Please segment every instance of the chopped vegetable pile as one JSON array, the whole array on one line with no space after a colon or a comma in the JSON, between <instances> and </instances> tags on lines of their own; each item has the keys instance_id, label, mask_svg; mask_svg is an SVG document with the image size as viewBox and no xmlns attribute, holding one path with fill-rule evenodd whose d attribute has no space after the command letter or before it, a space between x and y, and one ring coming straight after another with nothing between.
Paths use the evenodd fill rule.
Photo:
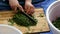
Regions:
<instances>
[{"instance_id":1,"label":"chopped vegetable pile","mask_svg":"<svg viewBox=\"0 0 60 34\"><path fill-rule=\"evenodd\" d=\"M29 16L32 18L34 19L32 20L36 21L34 22L31 20L25 15L20 11L17 12L19 13L16 13L10 21L11 22L13 20L12 24L14 22L18 25L27 27L30 26L35 26L37 24L37 20L36 19L35 20L33 16Z\"/></svg>"},{"instance_id":2,"label":"chopped vegetable pile","mask_svg":"<svg viewBox=\"0 0 60 34\"><path fill-rule=\"evenodd\" d=\"M58 18L54 21L52 22L54 26L60 30L60 17Z\"/></svg>"}]
</instances>

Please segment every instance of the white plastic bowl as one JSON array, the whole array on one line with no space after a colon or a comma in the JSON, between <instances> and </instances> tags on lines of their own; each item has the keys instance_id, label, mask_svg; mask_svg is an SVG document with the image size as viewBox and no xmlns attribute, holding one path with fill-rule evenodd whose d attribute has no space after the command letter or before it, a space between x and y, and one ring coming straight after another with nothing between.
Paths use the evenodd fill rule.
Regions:
<instances>
[{"instance_id":1,"label":"white plastic bowl","mask_svg":"<svg viewBox=\"0 0 60 34\"><path fill-rule=\"evenodd\" d=\"M46 13L46 17L51 30L52 30L53 34L60 34L60 30L53 25L52 22L54 20L58 17L60 17L60 1L56 1L52 3L48 8Z\"/></svg>"},{"instance_id":2,"label":"white plastic bowl","mask_svg":"<svg viewBox=\"0 0 60 34\"><path fill-rule=\"evenodd\" d=\"M22 32L14 27L12 26L1 24L0 25L0 34L22 34Z\"/></svg>"}]
</instances>

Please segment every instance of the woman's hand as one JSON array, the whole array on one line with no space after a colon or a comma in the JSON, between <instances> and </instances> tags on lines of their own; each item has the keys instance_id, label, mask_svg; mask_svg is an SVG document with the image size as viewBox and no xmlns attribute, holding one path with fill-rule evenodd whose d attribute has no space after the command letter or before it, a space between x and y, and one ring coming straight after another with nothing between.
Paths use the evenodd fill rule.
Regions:
<instances>
[{"instance_id":1,"label":"woman's hand","mask_svg":"<svg viewBox=\"0 0 60 34\"><path fill-rule=\"evenodd\" d=\"M25 2L25 10L27 14L33 14L34 13L34 9L35 9L31 2L27 2L29 1Z\"/></svg>"},{"instance_id":2,"label":"woman's hand","mask_svg":"<svg viewBox=\"0 0 60 34\"><path fill-rule=\"evenodd\" d=\"M16 13L17 12L17 8L18 8L23 11L24 11L22 7L17 0L9 0L9 3L11 7L14 11Z\"/></svg>"}]
</instances>

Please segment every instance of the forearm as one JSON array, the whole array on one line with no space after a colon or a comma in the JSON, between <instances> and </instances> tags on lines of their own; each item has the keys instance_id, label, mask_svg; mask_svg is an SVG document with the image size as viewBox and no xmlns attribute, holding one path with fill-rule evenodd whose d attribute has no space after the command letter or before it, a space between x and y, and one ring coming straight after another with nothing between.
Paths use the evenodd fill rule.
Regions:
<instances>
[{"instance_id":1,"label":"forearm","mask_svg":"<svg viewBox=\"0 0 60 34\"><path fill-rule=\"evenodd\" d=\"M26 3L29 3L27 2L31 3L33 1L31 0L25 0Z\"/></svg>"}]
</instances>

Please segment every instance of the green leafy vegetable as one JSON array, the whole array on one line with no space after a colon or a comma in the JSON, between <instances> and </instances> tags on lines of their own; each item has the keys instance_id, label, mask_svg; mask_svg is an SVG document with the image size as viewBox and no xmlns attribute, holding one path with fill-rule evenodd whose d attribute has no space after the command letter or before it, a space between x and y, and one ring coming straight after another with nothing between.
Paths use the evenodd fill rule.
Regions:
<instances>
[{"instance_id":1,"label":"green leafy vegetable","mask_svg":"<svg viewBox=\"0 0 60 34\"><path fill-rule=\"evenodd\" d=\"M42 13L37 17L44 17L44 14Z\"/></svg>"},{"instance_id":2,"label":"green leafy vegetable","mask_svg":"<svg viewBox=\"0 0 60 34\"><path fill-rule=\"evenodd\" d=\"M14 23L15 22L11 19L9 19L9 23L10 21L9 25L13 25Z\"/></svg>"},{"instance_id":3,"label":"green leafy vegetable","mask_svg":"<svg viewBox=\"0 0 60 34\"><path fill-rule=\"evenodd\" d=\"M19 12L15 14L12 19L15 23L21 26L29 27L30 26L35 26L37 24L37 20L36 19L35 20L33 16L29 16L32 18L34 19L32 20L36 21L34 22L31 20L25 15L20 11L17 11ZM13 22L12 23L13 25Z\"/></svg>"},{"instance_id":4,"label":"green leafy vegetable","mask_svg":"<svg viewBox=\"0 0 60 34\"><path fill-rule=\"evenodd\" d=\"M60 29L60 17L59 17L54 21L52 22L55 27L59 29Z\"/></svg>"}]
</instances>

